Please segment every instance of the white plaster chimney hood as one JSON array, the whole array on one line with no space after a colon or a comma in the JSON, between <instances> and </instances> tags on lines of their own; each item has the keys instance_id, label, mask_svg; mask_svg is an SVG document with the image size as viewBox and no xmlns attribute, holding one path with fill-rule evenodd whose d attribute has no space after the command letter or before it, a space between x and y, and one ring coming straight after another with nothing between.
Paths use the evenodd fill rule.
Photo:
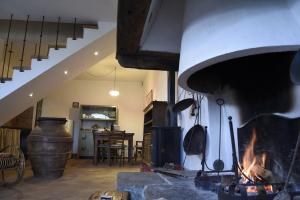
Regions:
<instances>
[{"instance_id":1,"label":"white plaster chimney hood","mask_svg":"<svg viewBox=\"0 0 300 200\"><path fill-rule=\"evenodd\" d=\"M297 51L300 46L300 0L200 0L186 0L183 22L183 30L181 42L179 74L179 82L180 86L189 91L194 91L188 84L188 79L196 72L212 65L232 59L247 56L275 52L280 52Z\"/></svg>"}]
</instances>

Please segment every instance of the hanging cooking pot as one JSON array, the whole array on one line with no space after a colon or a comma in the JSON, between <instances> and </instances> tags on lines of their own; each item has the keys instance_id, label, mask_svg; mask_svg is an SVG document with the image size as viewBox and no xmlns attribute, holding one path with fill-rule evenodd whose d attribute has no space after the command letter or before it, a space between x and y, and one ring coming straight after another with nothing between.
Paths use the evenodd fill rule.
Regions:
<instances>
[{"instance_id":1,"label":"hanging cooking pot","mask_svg":"<svg viewBox=\"0 0 300 200\"><path fill-rule=\"evenodd\" d=\"M205 131L203 127L199 124L198 124L196 125L195 125L189 130L185 136L183 144L184 150L187 155L198 155L204 152L205 144Z\"/></svg>"},{"instance_id":2,"label":"hanging cooking pot","mask_svg":"<svg viewBox=\"0 0 300 200\"><path fill-rule=\"evenodd\" d=\"M290 76L292 81L296 84L300 84L300 50L298 50L298 51L295 55L291 63L290 72Z\"/></svg>"},{"instance_id":3,"label":"hanging cooking pot","mask_svg":"<svg viewBox=\"0 0 300 200\"><path fill-rule=\"evenodd\" d=\"M176 103L173 107L173 111L177 113L182 111L186 109L195 103L195 100L192 98L186 98L188 99L184 99Z\"/></svg>"}]
</instances>

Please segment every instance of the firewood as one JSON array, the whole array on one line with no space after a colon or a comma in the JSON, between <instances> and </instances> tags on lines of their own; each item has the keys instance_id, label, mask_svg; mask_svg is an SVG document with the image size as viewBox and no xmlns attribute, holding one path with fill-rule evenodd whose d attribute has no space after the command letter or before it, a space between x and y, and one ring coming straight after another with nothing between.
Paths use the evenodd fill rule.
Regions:
<instances>
[{"instance_id":1,"label":"firewood","mask_svg":"<svg viewBox=\"0 0 300 200\"><path fill-rule=\"evenodd\" d=\"M274 178L273 173L269 170L257 165L255 167L254 165L253 172L254 170L259 177L259 178L263 179L260 181L263 182L271 183L275 181Z\"/></svg>"}]
</instances>

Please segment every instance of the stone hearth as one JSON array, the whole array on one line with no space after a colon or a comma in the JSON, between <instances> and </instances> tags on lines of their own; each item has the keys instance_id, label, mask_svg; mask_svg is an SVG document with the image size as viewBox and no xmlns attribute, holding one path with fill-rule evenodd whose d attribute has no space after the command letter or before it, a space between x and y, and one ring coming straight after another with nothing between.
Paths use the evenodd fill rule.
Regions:
<instances>
[{"instance_id":1,"label":"stone hearth","mask_svg":"<svg viewBox=\"0 0 300 200\"><path fill-rule=\"evenodd\" d=\"M196 177L196 171L183 171L179 173L185 177L176 178L152 172L123 172L118 174L117 183L117 191L126 191L130 192L130 196L131 200L152 200L156 199L163 200L180 200L184 199L195 200L217 200L217 194L207 190L203 190L195 187L194 180L195 175Z\"/></svg>"}]
</instances>

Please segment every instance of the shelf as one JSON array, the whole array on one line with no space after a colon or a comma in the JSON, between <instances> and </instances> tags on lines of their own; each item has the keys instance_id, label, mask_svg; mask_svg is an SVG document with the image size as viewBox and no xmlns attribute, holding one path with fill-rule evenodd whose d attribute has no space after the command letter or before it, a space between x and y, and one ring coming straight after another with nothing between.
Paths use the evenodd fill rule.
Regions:
<instances>
[{"instance_id":1,"label":"shelf","mask_svg":"<svg viewBox=\"0 0 300 200\"><path fill-rule=\"evenodd\" d=\"M160 156L155 156L163 152L157 147L161 147L158 145L161 145L157 138L158 138L156 133L156 138L152 139L154 137L152 137L155 131L158 132L152 128L158 126L164 126L166 123L167 106L168 106L167 102L161 101L152 101L144 110L144 114L143 135L143 148L144 146L143 155L143 163L148 166L157 165L157 161Z\"/></svg>"},{"instance_id":2,"label":"shelf","mask_svg":"<svg viewBox=\"0 0 300 200\"><path fill-rule=\"evenodd\" d=\"M89 133L93 133L93 130L91 129L80 129L80 132Z\"/></svg>"},{"instance_id":3,"label":"shelf","mask_svg":"<svg viewBox=\"0 0 300 200\"><path fill-rule=\"evenodd\" d=\"M153 121L154 120L150 120L146 122L145 121L144 125L148 125L152 123Z\"/></svg>"},{"instance_id":4,"label":"shelf","mask_svg":"<svg viewBox=\"0 0 300 200\"><path fill-rule=\"evenodd\" d=\"M81 121L81 125L80 130L81 128L78 138L78 152L79 156L83 156L84 157L89 156L93 156L94 152L94 147L93 130L98 129L102 130L103 129L110 129L113 124L117 124L118 120L118 111L117 106L94 105L81 105L80 109L80 113L79 117Z\"/></svg>"},{"instance_id":5,"label":"shelf","mask_svg":"<svg viewBox=\"0 0 300 200\"><path fill-rule=\"evenodd\" d=\"M117 111L117 107L115 106L111 106L93 105L82 105L81 108L80 117L81 115L81 120L90 121L117 121L118 116Z\"/></svg>"},{"instance_id":6,"label":"shelf","mask_svg":"<svg viewBox=\"0 0 300 200\"><path fill-rule=\"evenodd\" d=\"M81 120L90 121L116 121L116 119L102 119L88 118L81 118Z\"/></svg>"}]
</instances>

